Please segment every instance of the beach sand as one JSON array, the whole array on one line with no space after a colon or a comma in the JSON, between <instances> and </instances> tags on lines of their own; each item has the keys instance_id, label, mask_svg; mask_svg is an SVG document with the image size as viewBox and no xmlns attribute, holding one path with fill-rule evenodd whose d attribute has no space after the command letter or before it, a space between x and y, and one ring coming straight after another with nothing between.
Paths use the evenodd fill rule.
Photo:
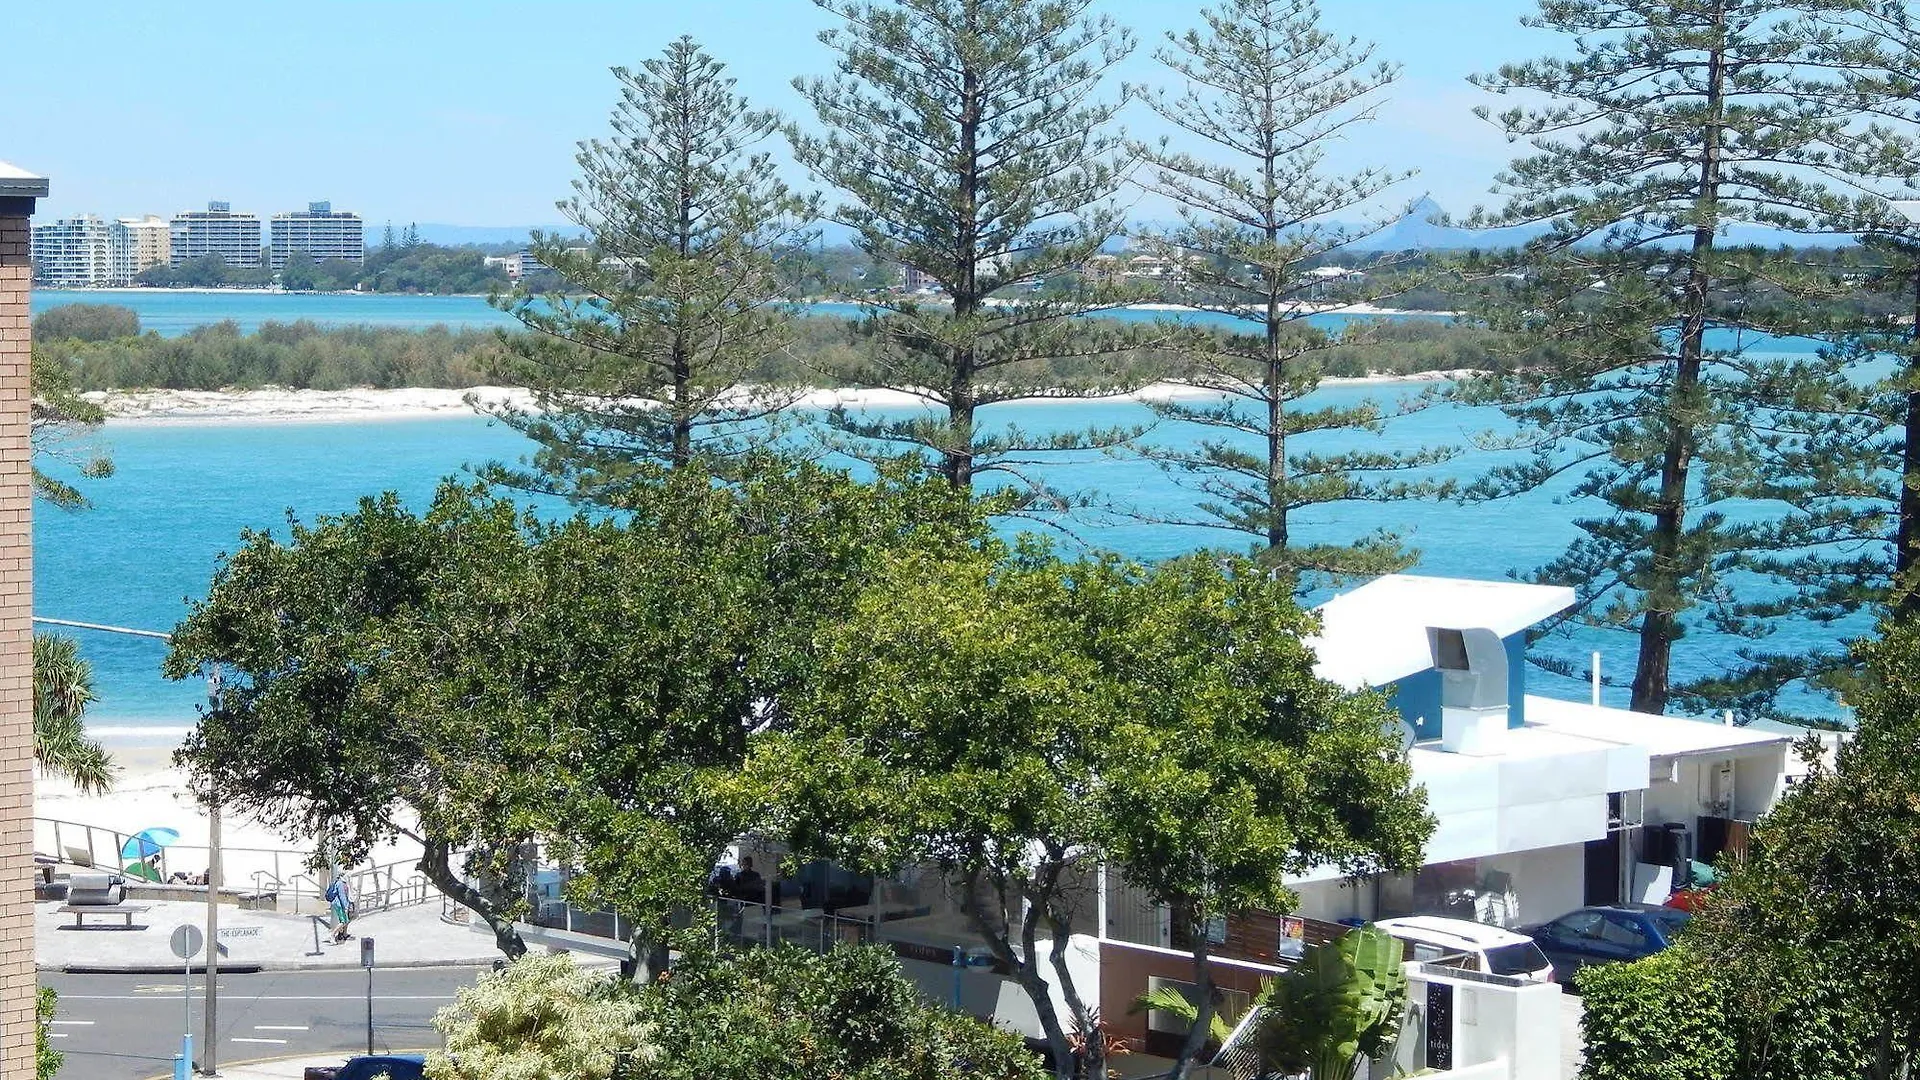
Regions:
<instances>
[{"instance_id":1,"label":"beach sand","mask_svg":"<svg viewBox=\"0 0 1920 1080\"><path fill-rule=\"evenodd\" d=\"M166 851L165 869L200 874L208 868L209 813L189 795L185 775L172 764L173 746L159 744L107 745L121 771L113 790L104 795L82 795L62 778L35 776L35 853L58 857L68 848L89 849L96 866L112 866L125 837L145 828L164 827L178 831L181 840ZM231 887L265 885L270 877L287 883L302 872L314 877L304 864L316 845L312 836L291 840L259 822L234 813L222 814L223 883ZM378 848L370 861L375 864L416 861L419 847L404 840Z\"/></svg>"},{"instance_id":2,"label":"beach sand","mask_svg":"<svg viewBox=\"0 0 1920 1080\"><path fill-rule=\"evenodd\" d=\"M531 393L515 387L483 386L464 390L431 388L322 390L278 388L208 391L180 390L93 391L83 396L104 406L111 425L146 424L314 423L471 416L476 412L467 400L470 394L483 404L505 404L525 409L532 405ZM813 410L842 406L854 409L925 407L926 399L903 391L879 389L813 389L793 392L796 406ZM1441 370L1410 375L1392 374L1325 378L1324 385L1384 385L1444 381L1471 373ZM1133 392L1101 398L1112 402L1212 396L1216 391L1177 382L1160 382Z\"/></svg>"}]
</instances>

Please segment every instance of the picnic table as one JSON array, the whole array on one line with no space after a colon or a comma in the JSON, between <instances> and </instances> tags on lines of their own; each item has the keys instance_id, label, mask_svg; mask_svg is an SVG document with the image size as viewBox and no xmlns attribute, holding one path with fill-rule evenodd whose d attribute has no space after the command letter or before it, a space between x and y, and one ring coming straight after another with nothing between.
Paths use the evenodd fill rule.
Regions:
<instances>
[{"instance_id":1,"label":"picnic table","mask_svg":"<svg viewBox=\"0 0 1920 1080\"><path fill-rule=\"evenodd\" d=\"M64 905L57 909L60 914L73 914L75 918L74 929L83 929L86 915L117 915L123 917L123 929L133 929L133 919L135 915L142 914L149 910L149 905L122 904L108 905Z\"/></svg>"}]
</instances>

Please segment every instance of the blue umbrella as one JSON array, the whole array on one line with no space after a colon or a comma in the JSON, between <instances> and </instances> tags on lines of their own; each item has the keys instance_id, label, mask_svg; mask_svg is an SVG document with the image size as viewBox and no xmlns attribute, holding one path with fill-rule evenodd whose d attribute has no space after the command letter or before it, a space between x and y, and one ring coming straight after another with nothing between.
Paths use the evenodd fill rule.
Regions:
<instances>
[{"instance_id":1,"label":"blue umbrella","mask_svg":"<svg viewBox=\"0 0 1920 1080\"><path fill-rule=\"evenodd\" d=\"M154 827L142 830L127 839L123 845L120 853L121 859L132 860L143 860L157 854L163 849L179 840L179 834L175 829L164 827Z\"/></svg>"}]
</instances>

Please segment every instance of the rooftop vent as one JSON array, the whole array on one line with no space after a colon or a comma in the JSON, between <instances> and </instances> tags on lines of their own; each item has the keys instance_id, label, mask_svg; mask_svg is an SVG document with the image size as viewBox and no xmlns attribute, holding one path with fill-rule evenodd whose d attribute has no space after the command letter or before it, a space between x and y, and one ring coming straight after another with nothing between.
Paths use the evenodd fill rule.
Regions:
<instances>
[{"instance_id":1,"label":"rooftop vent","mask_svg":"<svg viewBox=\"0 0 1920 1080\"><path fill-rule=\"evenodd\" d=\"M1443 751L1468 755L1488 755L1498 752L1498 744L1507 729L1509 698L1508 668L1505 645L1492 629L1428 627L1428 637L1434 666L1441 678L1441 738Z\"/></svg>"}]
</instances>

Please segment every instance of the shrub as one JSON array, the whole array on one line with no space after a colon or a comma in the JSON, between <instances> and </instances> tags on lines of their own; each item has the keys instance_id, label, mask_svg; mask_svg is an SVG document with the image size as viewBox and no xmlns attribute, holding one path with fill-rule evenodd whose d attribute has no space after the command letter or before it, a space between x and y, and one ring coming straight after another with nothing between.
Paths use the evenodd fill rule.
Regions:
<instances>
[{"instance_id":1,"label":"shrub","mask_svg":"<svg viewBox=\"0 0 1920 1080\"><path fill-rule=\"evenodd\" d=\"M137 313L131 309L116 305L74 303L49 308L34 318L32 325L33 337L45 341L76 340L94 342L139 336L140 327Z\"/></svg>"},{"instance_id":2,"label":"shrub","mask_svg":"<svg viewBox=\"0 0 1920 1080\"><path fill-rule=\"evenodd\" d=\"M1747 1080L1739 1070L1736 1040L1715 977L1683 943L1637 962L1587 967L1578 974L1578 986L1584 1002L1582 1029L1586 1050L1581 1080Z\"/></svg>"}]
</instances>

